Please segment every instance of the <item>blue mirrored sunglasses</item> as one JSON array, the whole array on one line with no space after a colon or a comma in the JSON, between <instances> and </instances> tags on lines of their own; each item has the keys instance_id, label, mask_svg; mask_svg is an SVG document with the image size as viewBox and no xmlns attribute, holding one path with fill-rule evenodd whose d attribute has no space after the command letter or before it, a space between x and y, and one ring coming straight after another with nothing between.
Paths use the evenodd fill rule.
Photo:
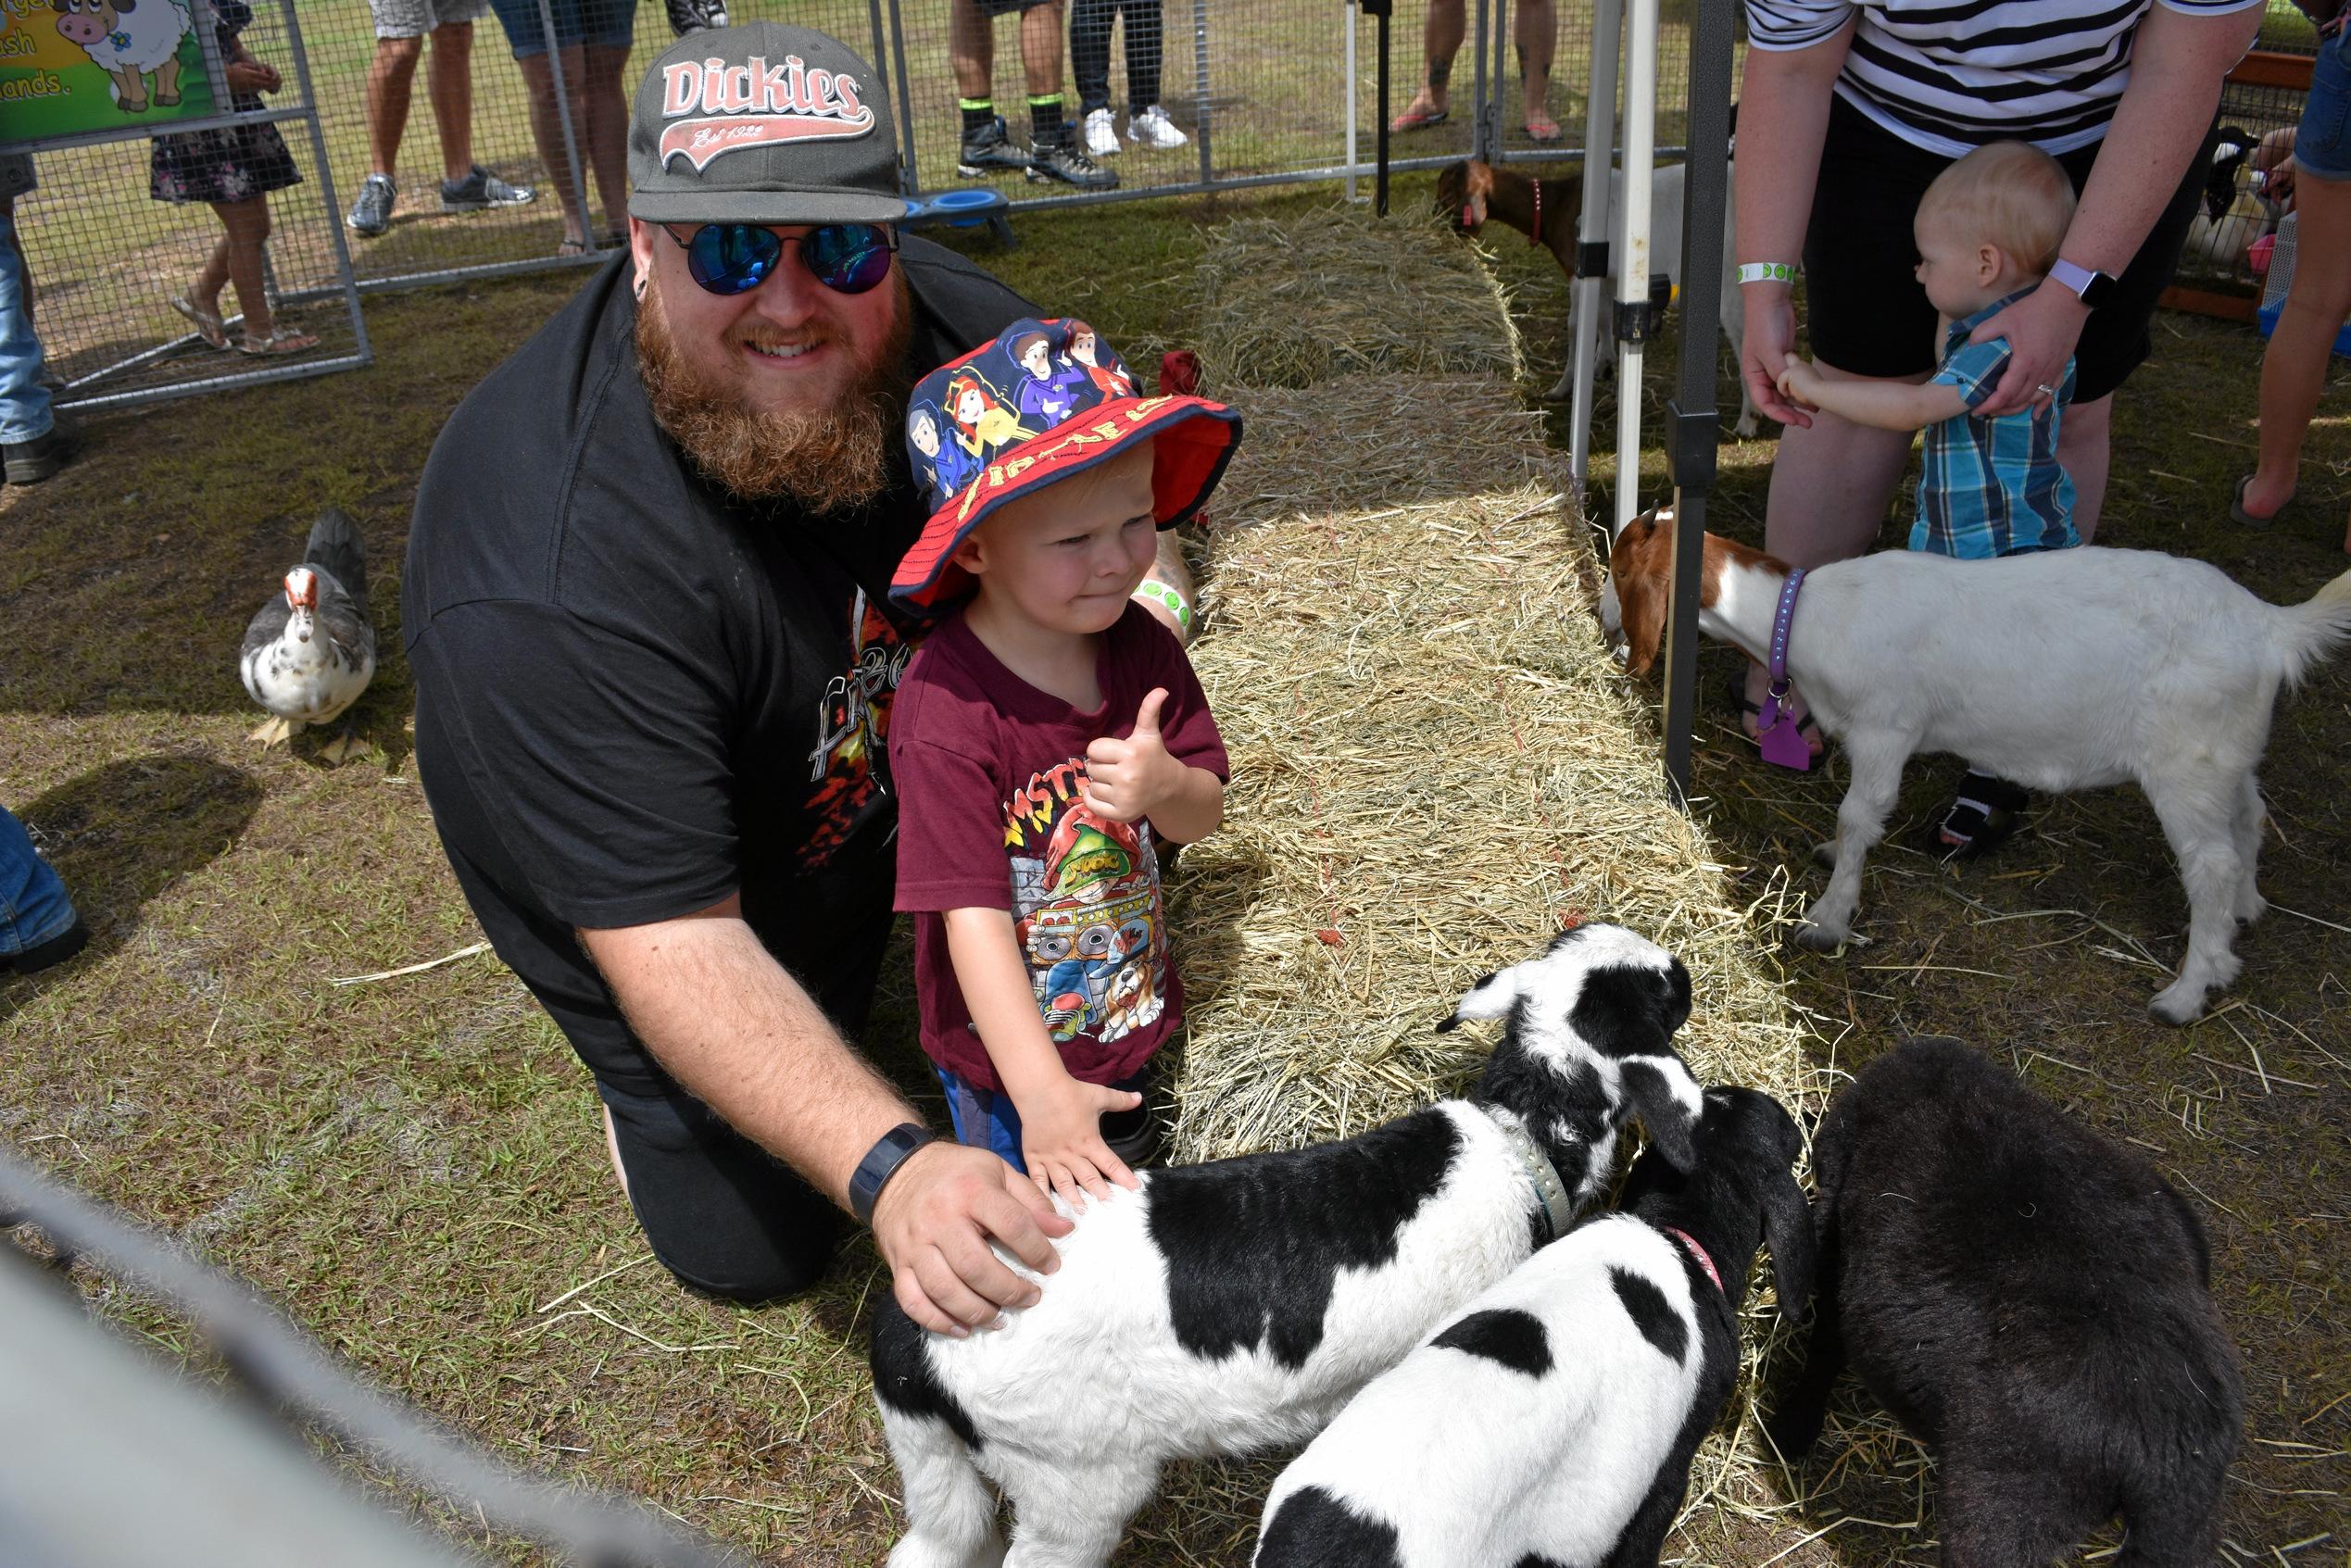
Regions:
<instances>
[{"instance_id":1,"label":"blue mirrored sunglasses","mask_svg":"<svg viewBox=\"0 0 2351 1568\"><path fill-rule=\"evenodd\" d=\"M713 295L731 295L756 288L774 271L787 241L768 227L737 223L708 223L683 238L666 224L659 226L685 251L689 273L698 285ZM796 239L801 262L821 284L836 292L851 295L865 293L881 283L890 271L897 239L887 227L878 224L834 224L812 228Z\"/></svg>"}]
</instances>

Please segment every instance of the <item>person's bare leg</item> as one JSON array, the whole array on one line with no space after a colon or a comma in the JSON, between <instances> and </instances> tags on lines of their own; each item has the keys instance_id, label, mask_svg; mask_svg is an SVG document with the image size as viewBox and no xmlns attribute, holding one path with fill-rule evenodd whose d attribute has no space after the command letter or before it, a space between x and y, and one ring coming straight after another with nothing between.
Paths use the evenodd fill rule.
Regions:
<instances>
[{"instance_id":1,"label":"person's bare leg","mask_svg":"<svg viewBox=\"0 0 2351 1568\"><path fill-rule=\"evenodd\" d=\"M993 34L990 18L982 12L975 0L949 0L949 40L950 56L961 96L967 99L991 99L993 94Z\"/></svg>"},{"instance_id":2,"label":"person's bare leg","mask_svg":"<svg viewBox=\"0 0 2351 1568\"><path fill-rule=\"evenodd\" d=\"M424 44L421 37L379 39L366 83L365 97L371 172L396 175L397 156L410 110L414 71Z\"/></svg>"},{"instance_id":3,"label":"person's bare leg","mask_svg":"<svg viewBox=\"0 0 2351 1568\"><path fill-rule=\"evenodd\" d=\"M244 320L243 332L248 339L265 341L271 337L275 325L265 296L261 257L270 227L266 196L258 196L236 202L215 202L211 204L226 232L225 268L228 279L234 285Z\"/></svg>"},{"instance_id":4,"label":"person's bare leg","mask_svg":"<svg viewBox=\"0 0 2351 1568\"><path fill-rule=\"evenodd\" d=\"M227 220L223 217L224 232L207 255L190 291L189 301L200 309L216 316L222 315L220 295L230 277L231 241L226 231Z\"/></svg>"},{"instance_id":5,"label":"person's bare leg","mask_svg":"<svg viewBox=\"0 0 2351 1568\"><path fill-rule=\"evenodd\" d=\"M1766 505L1766 548L1791 565L1809 568L1864 554L1879 533L1915 435L1854 424L1817 409L1810 428L1789 426L1782 433L1771 476ZM1760 704L1768 683L1764 667L1751 663L1746 681L1746 700ZM1867 380L1826 363L1815 361L1825 380Z\"/></svg>"},{"instance_id":6,"label":"person's bare leg","mask_svg":"<svg viewBox=\"0 0 2351 1568\"><path fill-rule=\"evenodd\" d=\"M622 82L629 51L622 47L595 46L585 49L582 69L585 82L583 104L587 123L585 148L606 220L606 232L624 233L627 226L627 140L631 112ZM565 63L568 69L572 56L567 51Z\"/></svg>"},{"instance_id":7,"label":"person's bare leg","mask_svg":"<svg viewBox=\"0 0 2351 1568\"><path fill-rule=\"evenodd\" d=\"M2297 486L2300 452L2327 380L2333 341L2351 311L2351 183L2324 181L2303 174L2296 182L2299 234L2290 290L2264 355L2259 404L2259 463L2242 500L2244 510L2257 517L2271 517L2292 498Z\"/></svg>"},{"instance_id":8,"label":"person's bare leg","mask_svg":"<svg viewBox=\"0 0 2351 1568\"><path fill-rule=\"evenodd\" d=\"M1064 30L1062 6L1056 0L1051 3L1035 6L1020 14L1020 38L1027 92L1033 97L1050 96L1062 93Z\"/></svg>"},{"instance_id":9,"label":"person's bare leg","mask_svg":"<svg viewBox=\"0 0 2351 1568\"><path fill-rule=\"evenodd\" d=\"M440 25L432 31L430 59L427 67L428 91L435 119L443 157L445 180L455 182L469 177L472 166L471 50L472 23L458 22Z\"/></svg>"},{"instance_id":10,"label":"person's bare leg","mask_svg":"<svg viewBox=\"0 0 2351 1568\"><path fill-rule=\"evenodd\" d=\"M1515 21L1515 43L1522 72L1524 121L1530 126L1548 121L1555 126L1548 108L1551 71L1556 45L1557 25L1554 0L1520 0Z\"/></svg>"},{"instance_id":11,"label":"person's bare leg","mask_svg":"<svg viewBox=\"0 0 2351 1568\"><path fill-rule=\"evenodd\" d=\"M1425 74L1423 83L1404 113L1408 115L1449 112L1450 70L1465 37L1465 0L1431 0L1424 25Z\"/></svg>"},{"instance_id":12,"label":"person's bare leg","mask_svg":"<svg viewBox=\"0 0 2351 1568\"><path fill-rule=\"evenodd\" d=\"M2102 398L2068 407L2062 418L2056 455L2075 489L2074 521L2081 544L2093 544L2101 515L2110 466L2112 394Z\"/></svg>"},{"instance_id":13,"label":"person's bare leg","mask_svg":"<svg viewBox=\"0 0 2351 1568\"><path fill-rule=\"evenodd\" d=\"M539 54L516 60L528 88L529 115L534 139L561 208L565 242L585 246L588 231L586 214L571 175L562 119L555 99L552 67L547 55ZM577 93L577 78L567 76L567 90Z\"/></svg>"}]
</instances>

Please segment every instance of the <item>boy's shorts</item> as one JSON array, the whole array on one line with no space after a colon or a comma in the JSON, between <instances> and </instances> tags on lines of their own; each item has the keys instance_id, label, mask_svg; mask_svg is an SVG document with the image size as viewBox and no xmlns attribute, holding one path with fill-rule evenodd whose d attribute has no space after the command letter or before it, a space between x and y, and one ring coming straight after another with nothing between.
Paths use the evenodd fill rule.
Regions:
<instances>
[{"instance_id":1,"label":"boy's shorts","mask_svg":"<svg viewBox=\"0 0 2351 1568\"><path fill-rule=\"evenodd\" d=\"M945 1091L956 1138L960 1143L989 1148L1024 1174L1027 1173L1022 1152L1021 1123L1011 1095L981 1088L935 1062L934 1067ZM1142 1072L1110 1087L1145 1094L1145 1102L1134 1114L1103 1118L1103 1135L1113 1151L1132 1165L1150 1158L1157 1140L1152 1135L1150 1148L1143 1146L1138 1135L1152 1134L1149 1096L1150 1073L1148 1064ZM1132 1121L1133 1132L1113 1123ZM1123 1144L1138 1151L1130 1159Z\"/></svg>"},{"instance_id":2,"label":"boy's shorts","mask_svg":"<svg viewBox=\"0 0 2351 1568\"><path fill-rule=\"evenodd\" d=\"M627 49L633 44L635 0L551 0L548 10L554 24L557 44L566 48L577 45ZM549 45L536 0L489 0L509 38L512 56L521 59L545 55ZM579 91L576 85L567 84L574 94Z\"/></svg>"},{"instance_id":3,"label":"boy's shorts","mask_svg":"<svg viewBox=\"0 0 2351 1568\"><path fill-rule=\"evenodd\" d=\"M397 39L421 37L440 26L472 22L488 11L488 0L369 0L378 39Z\"/></svg>"},{"instance_id":4,"label":"boy's shorts","mask_svg":"<svg viewBox=\"0 0 2351 1568\"><path fill-rule=\"evenodd\" d=\"M1929 183L1955 160L1904 141L1837 96L1831 108L1804 248L1806 330L1814 358L1855 375L1903 379L1930 372L1941 356L1934 309L1916 278L1915 212ZM2170 282L2206 184L2215 139L2208 133L2166 207L2120 276L2110 302L2090 314L2076 348L2076 405L2102 398L2116 390L2152 350L2150 327L2161 293ZM2078 193L2085 183L2100 144L2057 157Z\"/></svg>"}]
</instances>

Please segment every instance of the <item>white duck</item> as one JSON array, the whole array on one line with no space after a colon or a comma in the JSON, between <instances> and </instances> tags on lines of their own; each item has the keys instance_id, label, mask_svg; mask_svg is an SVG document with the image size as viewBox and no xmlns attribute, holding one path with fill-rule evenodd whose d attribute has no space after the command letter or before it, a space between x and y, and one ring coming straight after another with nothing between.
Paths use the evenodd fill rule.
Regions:
<instances>
[{"instance_id":1,"label":"white duck","mask_svg":"<svg viewBox=\"0 0 2351 1568\"><path fill-rule=\"evenodd\" d=\"M271 597L252 619L243 642L240 667L245 686L255 701L275 716L248 737L268 746L291 740L305 725L328 723L345 713L365 690L375 670L375 637L366 613L367 585L362 543L354 521L339 508L328 508L311 529L302 562L285 574L283 594ZM321 750L327 759L339 762L360 749L347 724L341 735Z\"/></svg>"}]
</instances>

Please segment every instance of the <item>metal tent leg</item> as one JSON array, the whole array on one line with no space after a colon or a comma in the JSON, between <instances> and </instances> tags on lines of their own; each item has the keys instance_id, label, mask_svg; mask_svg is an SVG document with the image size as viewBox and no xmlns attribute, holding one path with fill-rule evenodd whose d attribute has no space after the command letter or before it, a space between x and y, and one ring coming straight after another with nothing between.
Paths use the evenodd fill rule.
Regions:
<instances>
[{"instance_id":1,"label":"metal tent leg","mask_svg":"<svg viewBox=\"0 0 2351 1568\"><path fill-rule=\"evenodd\" d=\"M1598 341L1609 270L1608 196L1613 149L1618 61L1621 45L1623 0L1594 0L1590 64L1585 134L1584 177L1576 278L1571 289L1570 333L1573 341L1569 366L1551 397L1571 396L1571 478L1579 494L1588 482Z\"/></svg>"}]
</instances>

